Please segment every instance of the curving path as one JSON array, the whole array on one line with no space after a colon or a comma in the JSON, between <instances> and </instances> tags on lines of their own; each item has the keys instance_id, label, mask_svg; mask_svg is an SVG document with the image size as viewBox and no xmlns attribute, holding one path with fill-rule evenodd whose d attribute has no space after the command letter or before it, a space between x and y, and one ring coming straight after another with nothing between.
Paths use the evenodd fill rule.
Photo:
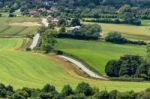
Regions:
<instances>
[{"instance_id":1,"label":"curving path","mask_svg":"<svg viewBox=\"0 0 150 99\"><path fill-rule=\"evenodd\" d=\"M88 75L93 78L100 79L105 79L105 80L107 79L103 77L98 75L89 69L86 67L88 66L86 66L77 60L74 59L67 56L62 55L58 55L58 57L62 58L72 63L76 66L82 70ZM46 27L48 27L49 24L47 19L46 18L42 18L42 24ZM36 38L36 37L35 36L35 38ZM33 41L34 41L34 40L33 39Z\"/></svg>"},{"instance_id":2,"label":"curving path","mask_svg":"<svg viewBox=\"0 0 150 99\"><path fill-rule=\"evenodd\" d=\"M77 60L74 59L67 56L62 55L58 55L58 57L62 58L74 64L83 71L91 77L93 78L106 80L107 79L103 77L98 75L89 69L86 67L88 66L86 66Z\"/></svg>"},{"instance_id":3,"label":"curving path","mask_svg":"<svg viewBox=\"0 0 150 99\"><path fill-rule=\"evenodd\" d=\"M35 34L35 36L33 38L32 44L31 44L29 48L32 50L37 46L40 36L40 34L39 33ZM47 19L45 18L40 19L43 21L41 21L44 26L47 27L48 27L49 24Z\"/></svg>"}]
</instances>

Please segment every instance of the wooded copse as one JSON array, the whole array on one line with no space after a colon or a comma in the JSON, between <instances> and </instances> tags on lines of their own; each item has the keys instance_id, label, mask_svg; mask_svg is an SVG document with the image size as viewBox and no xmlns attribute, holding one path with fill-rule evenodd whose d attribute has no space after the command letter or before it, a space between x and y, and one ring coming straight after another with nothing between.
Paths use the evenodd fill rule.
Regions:
<instances>
[{"instance_id":1,"label":"wooded copse","mask_svg":"<svg viewBox=\"0 0 150 99\"><path fill-rule=\"evenodd\" d=\"M125 55L119 58L121 59L117 60L112 60L108 61L108 63L106 65L105 70L106 74L110 77L125 77L129 78L127 77L138 78L142 78L146 80L149 80L150 78L150 59L149 61L150 55L149 57L150 51L150 47L148 44L147 49L147 53L145 57L143 57L136 55Z\"/></svg>"}]
</instances>

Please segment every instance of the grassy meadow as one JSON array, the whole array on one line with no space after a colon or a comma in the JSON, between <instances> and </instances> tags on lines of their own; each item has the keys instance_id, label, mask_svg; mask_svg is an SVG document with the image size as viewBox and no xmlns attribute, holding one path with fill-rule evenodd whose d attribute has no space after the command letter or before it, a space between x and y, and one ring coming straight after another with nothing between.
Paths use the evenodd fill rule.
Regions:
<instances>
[{"instance_id":1,"label":"grassy meadow","mask_svg":"<svg viewBox=\"0 0 150 99\"><path fill-rule=\"evenodd\" d=\"M6 17L1 17L0 20L0 37L7 36L25 36L27 34L32 34L36 32L38 27L39 26L27 26L23 25L23 22L28 22L33 23L31 22L36 22L38 23L40 19L38 18L23 17L16 17L12 18ZM15 24L13 23L20 23L17 25L12 25L10 24Z\"/></svg>"},{"instance_id":2,"label":"grassy meadow","mask_svg":"<svg viewBox=\"0 0 150 99\"><path fill-rule=\"evenodd\" d=\"M123 35L124 36L130 39L137 40L141 40L148 41L149 43L150 39L150 23L149 23L150 21L148 20L142 20L142 26L129 25L125 24L111 24L103 23L99 23L97 24L101 25L104 35L105 35L109 32L115 31L118 32L122 33ZM82 22L85 24L94 24L91 22Z\"/></svg>"},{"instance_id":3,"label":"grassy meadow","mask_svg":"<svg viewBox=\"0 0 150 99\"><path fill-rule=\"evenodd\" d=\"M127 45L123 45L108 43L101 41L84 41L80 40L62 39L58 39L58 44L57 42L56 48L65 52L66 53L70 54L78 58L88 65L101 74L105 75L105 70L104 72L105 66L105 65L109 60L113 59L117 59L121 56L127 54L135 54L142 55L144 56L146 51L145 46Z\"/></svg>"},{"instance_id":4,"label":"grassy meadow","mask_svg":"<svg viewBox=\"0 0 150 99\"><path fill-rule=\"evenodd\" d=\"M76 74L74 70L70 67L66 68L66 65L61 64L57 64L59 63L51 60L52 56L47 56L42 54L29 52L25 52L17 50L21 45L22 47L23 40L18 38L3 38L5 39L0 39L0 70L1 74L0 76L1 82L6 84L10 84L14 86L14 88L28 87L35 88L41 88L44 84L49 83L55 85L58 90L61 91L62 87L67 84L70 84L74 89L78 83L83 82L83 81L88 83L94 87L98 87L101 90L107 89L108 90L118 89L120 91L127 91L131 90L138 91L144 90L146 88L150 87L150 83L148 82L131 82L111 81L95 80L93 79L85 78ZM90 50L92 46L93 42L89 41L86 45L86 41L80 41L81 46L77 46L81 52L86 51L80 48L84 47L83 43L84 44L88 47L89 51L90 53L87 55L91 54L93 58L93 55ZM76 40L68 40L64 41L59 39L59 43L61 40L62 44L59 47L63 44L65 48L66 47L74 48L75 46L76 45L71 45L71 41L73 44L73 42L80 43ZM114 48L124 48L116 51L120 53L124 52L124 49L129 48L130 51L132 47L133 46L127 46L123 47L118 45L112 45L116 47ZM98 44L104 47L108 45L113 52L115 52L109 44L108 44L96 42L93 44ZM139 49L133 48L133 50L138 50L134 53L136 53L140 52L143 53L145 52L141 51L145 49L141 48ZM96 46L95 47L96 51L97 51L104 48ZM70 42L69 46L62 43L65 43L66 42ZM93 51L95 55L97 53ZM111 57L111 53L107 53L110 55ZM98 56L94 57L95 58Z\"/></svg>"},{"instance_id":5,"label":"grassy meadow","mask_svg":"<svg viewBox=\"0 0 150 99\"><path fill-rule=\"evenodd\" d=\"M78 75L70 64L62 60L60 61L62 62L56 60L61 60L51 55L46 55L38 53L22 51L18 49L25 45L26 44L25 39L21 38L16 38L13 36L23 36L27 34L35 33L38 27L39 26L9 25L13 23L35 22L39 22L39 18L18 17L12 18L7 18L1 17L0 20L0 37L7 36L12 38L0 38L0 71L1 73L0 78L0 82L8 85L9 84L14 86L14 88L28 87L33 88L41 88L44 84L49 83L55 85L58 90L61 91L62 87L67 84L70 84L74 89L78 83L83 82L83 81L88 83L94 87L98 87L101 90L107 89L108 90L118 89L120 91L130 91L128 90L140 91L150 87L150 83L148 82L133 82L113 81L109 81L97 80L84 77ZM145 55L145 50L146 52L145 46L121 45L108 43L101 41L87 41L67 39L57 39L58 43L56 44L55 48L61 50L78 58L87 64L93 69L97 71L100 74L105 75L104 68L108 60L113 59L118 59L121 55L128 54L134 54ZM145 24L147 23L146 21Z\"/></svg>"}]
</instances>

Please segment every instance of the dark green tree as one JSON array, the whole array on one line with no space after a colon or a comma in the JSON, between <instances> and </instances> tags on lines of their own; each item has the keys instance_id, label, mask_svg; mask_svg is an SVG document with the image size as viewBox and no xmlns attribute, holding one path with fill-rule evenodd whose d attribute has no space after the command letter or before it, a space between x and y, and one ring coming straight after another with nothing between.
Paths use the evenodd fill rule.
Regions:
<instances>
[{"instance_id":1,"label":"dark green tree","mask_svg":"<svg viewBox=\"0 0 150 99\"><path fill-rule=\"evenodd\" d=\"M114 60L110 60L106 65L105 67L105 71L108 76L113 77L119 77L120 65L118 62L119 61Z\"/></svg>"},{"instance_id":2,"label":"dark green tree","mask_svg":"<svg viewBox=\"0 0 150 99\"><path fill-rule=\"evenodd\" d=\"M71 87L69 86L71 85L65 85L63 89L62 90L61 94L64 96L69 96L73 94L74 93Z\"/></svg>"},{"instance_id":3,"label":"dark green tree","mask_svg":"<svg viewBox=\"0 0 150 99\"><path fill-rule=\"evenodd\" d=\"M88 83L86 83L82 82L81 84L80 82L76 88L76 93L80 94L81 93L85 94L86 96L90 96L94 94L93 90Z\"/></svg>"}]
</instances>

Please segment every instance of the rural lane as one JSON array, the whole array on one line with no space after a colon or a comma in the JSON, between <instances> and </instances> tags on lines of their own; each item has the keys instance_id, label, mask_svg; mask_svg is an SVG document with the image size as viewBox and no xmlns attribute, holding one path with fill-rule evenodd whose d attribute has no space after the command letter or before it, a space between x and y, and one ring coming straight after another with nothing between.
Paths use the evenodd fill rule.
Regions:
<instances>
[{"instance_id":1,"label":"rural lane","mask_svg":"<svg viewBox=\"0 0 150 99\"><path fill-rule=\"evenodd\" d=\"M40 34L38 33L34 35L32 43L29 48L32 50L36 47L40 38ZM43 21L41 21L44 26L47 27L48 27L49 24L47 19L45 18L40 19Z\"/></svg>"},{"instance_id":2,"label":"rural lane","mask_svg":"<svg viewBox=\"0 0 150 99\"><path fill-rule=\"evenodd\" d=\"M37 46L40 36L40 34L39 33L35 34L35 36L33 38L32 45L31 43L30 49L32 50Z\"/></svg>"},{"instance_id":3,"label":"rural lane","mask_svg":"<svg viewBox=\"0 0 150 99\"><path fill-rule=\"evenodd\" d=\"M86 67L88 66L86 66L77 60L69 57L67 56L62 55L58 55L58 57L62 58L74 64L83 71L89 76L93 78L106 80L107 79L103 77L98 75L89 69Z\"/></svg>"},{"instance_id":4,"label":"rural lane","mask_svg":"<svg viewBox=\"0 0 150 99\"><path fill-rule=\"evenodd\" d=\"M95 73L89 69L86 67L88 66L86 66L79 61L70 57L62 55L58 55L59 58L62 58L72 63L83 71L88 75L93 78L106 80L107 78L100 76ZM42 18L42 24L46 27L48 27L49 24L47 19L46 18ZM37 39L39 39L39 37L35 35L35 42L39 42L38 41ZM34 43L34 38L33 41ZM40 34L39 35L40 37Z\"/></svg>"}]
</instances>

